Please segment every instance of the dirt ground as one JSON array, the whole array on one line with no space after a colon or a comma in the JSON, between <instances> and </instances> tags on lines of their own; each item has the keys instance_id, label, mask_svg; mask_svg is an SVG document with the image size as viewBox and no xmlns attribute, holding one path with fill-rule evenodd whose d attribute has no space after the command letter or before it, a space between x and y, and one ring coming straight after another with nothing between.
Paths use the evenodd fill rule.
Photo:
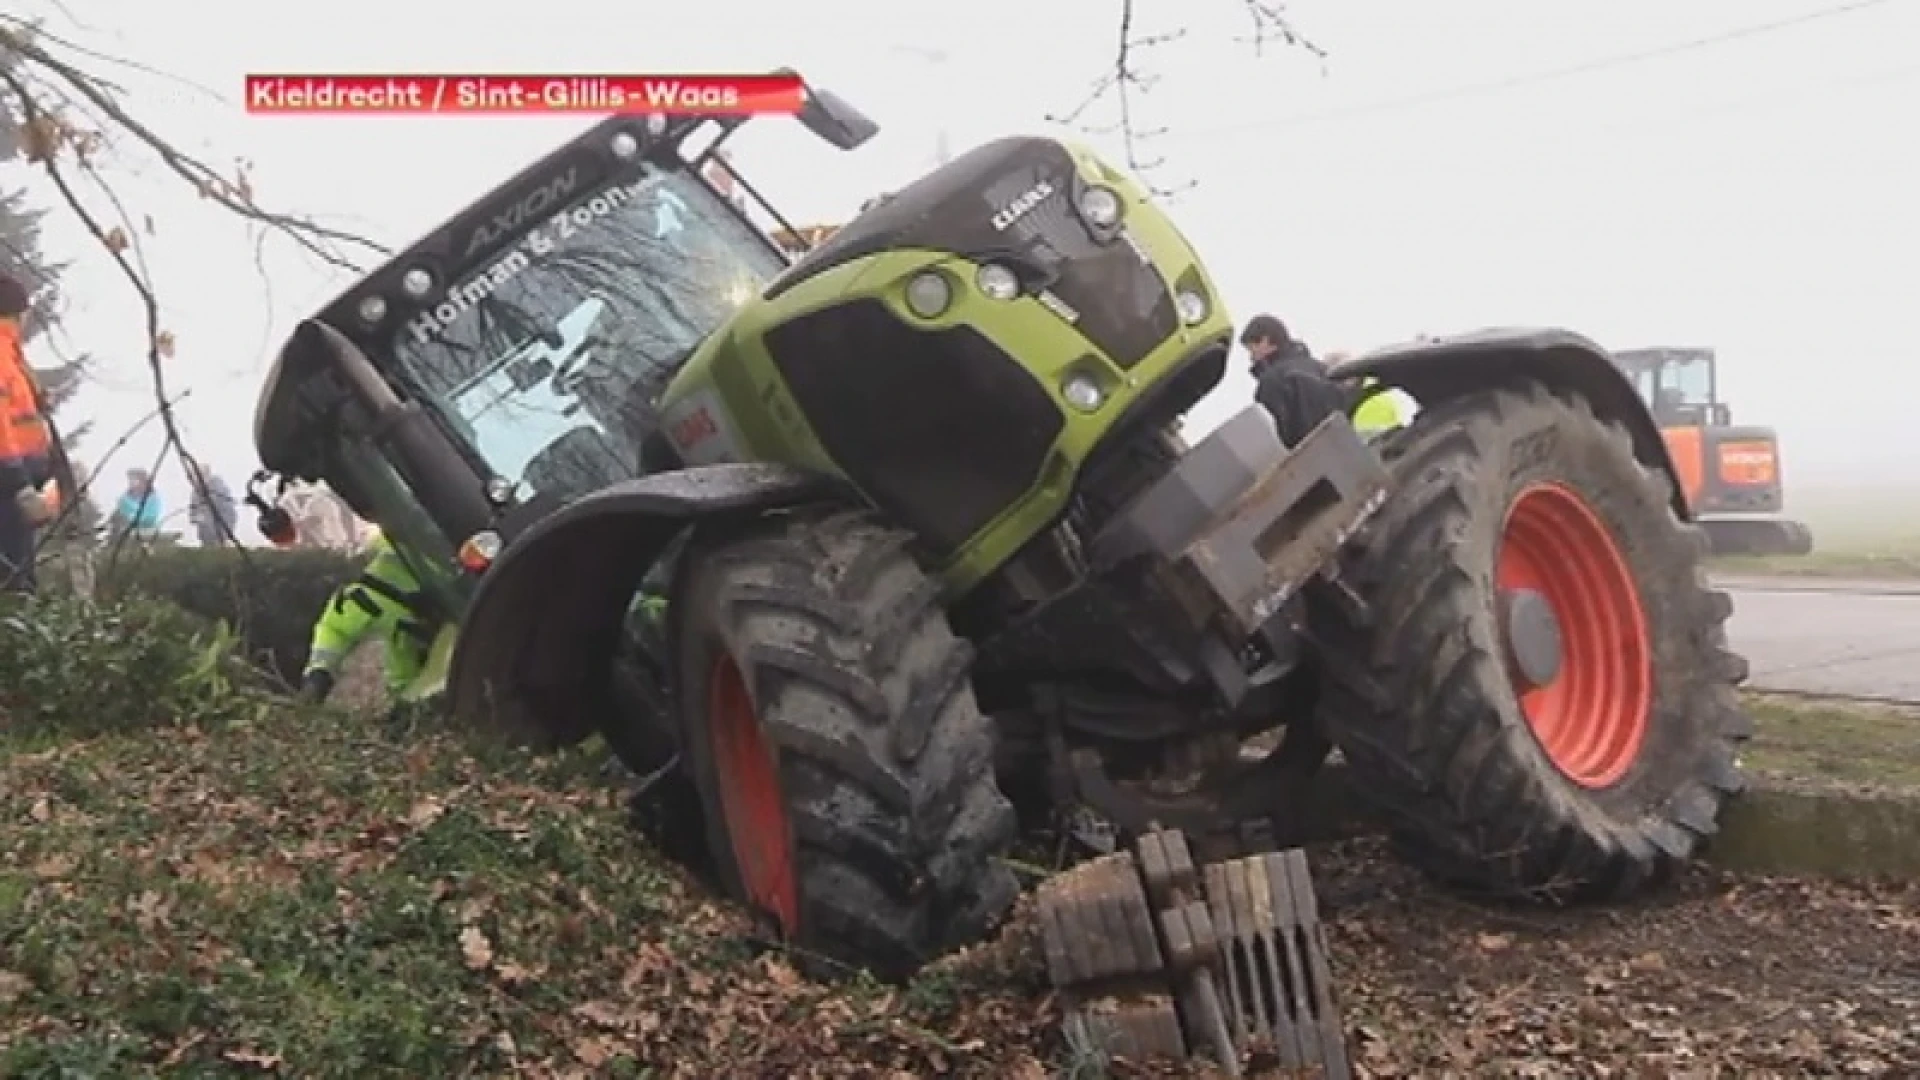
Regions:
<instances>
[{"instance_id":1,"label":"dirt ground","mask_svg":"<svg viewBox=\"0 0 1920 1080\"><path fill-rule=\"evenodd\" d=\"M971 1077L1093 1080L1095 1064L1064 1045L1028 922L896 989L859 978L824 986L804 979L739 916L654 855L629 826L622 796L591 747L548 758L489 748L453 733L375 718L287 711L221 730L174 728L49 744L0 741L0 1076L294 1075L299 1076ZM1479 906L1431 887L1365 839L1313 853L1342 999L1364 1075L1379 1077L1920 1076L1920 887L1750 879L1697 870L1657 903L1573 912ZM1118 1066L1117 1075L1180 1075L1178 1070Z\"/></svg>"},{"instance_id":2,"label":"dirt ground","mask_svg":"<svg viewBox=\"0 0 1920 1080\"><path fill-rule=\"evenodd\" d=\"M1357 842L1316 861L1320 892L1334 907L1329 933L1360 1060L1376 1076L1498 1075L1503 1076L1920 1076L1920 888L1740 878L1704 869L1691 873L1665 898L1636 906L1560 912L1473 904L1439 891L1385 857L1374 842Z\"/></svg>"}]
</instances>

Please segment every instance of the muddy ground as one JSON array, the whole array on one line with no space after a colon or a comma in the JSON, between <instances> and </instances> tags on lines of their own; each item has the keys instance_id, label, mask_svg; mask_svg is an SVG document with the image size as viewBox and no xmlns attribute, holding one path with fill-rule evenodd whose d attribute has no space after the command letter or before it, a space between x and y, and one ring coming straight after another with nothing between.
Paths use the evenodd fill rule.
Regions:
<instances>
[{"instance_id":1,"label":"muddy ground","mask_svg":"<svg viewBox=\"0 0 1920 1080\"><path fill-rule=\"evenodd\" d=\"M225 729L169 728L82 740L0 739L0 1076L289 1076L1094 1077L1093 1062L1066 1045L1025 924L897 989L858 979L823 986L806 980L742 918L654 855L629 827L620 793L590 748L544 759L473 744L462 734L355 715L284 712ZM1360 1062L1371 1076L1920 1076L1920 889L1691 874L1655 903L1568 912L1477 905L1432 887L1389 859L1376 840L1358 840L1314 852L1341 991Z\"/></svg>"},{"instance_id":2,"label":"muddy ground","mask_svg":"<svg viewBox=\"0 0 1920 1080\"><path fill-rule=\"evenodd\" d=\"M1667 897L1628 907L1566 912L1473 904L1437 890L1386 858L1375 843L1363 840L1317 861L1321 891L1334 910L1329 931L1361 1060L1380 1076L1491 1075L1515 1076L1842 1075L1920 1076L1920 891L1911 886L1876 886L1746 878L1705 870L1689 874Z\"/></svg>"}]
</instances>

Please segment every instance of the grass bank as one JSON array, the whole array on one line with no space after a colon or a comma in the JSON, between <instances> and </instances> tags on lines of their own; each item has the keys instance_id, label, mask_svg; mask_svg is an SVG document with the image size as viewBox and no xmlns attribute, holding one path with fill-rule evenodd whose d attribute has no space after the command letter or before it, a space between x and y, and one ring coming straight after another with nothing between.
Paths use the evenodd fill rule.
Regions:
<instances>
[{"instance_id":1,"label":"grass bank","mask_svg":"<svg viewBox=\"0 0 1920 1080\"><path fill-rule=\"evenodd\" d=\"M621 794L592 749L542 759L491 747L436 726L407 727L356 714L267 709L215 727L179 726L78 737L0 732L0 1076L842 1076L1095 1077L1087 1059L1062 1045L1023 917L1002 940L943 963L906 988L805 981L781 953L755 943L751 925L653 854L627 823ZM1640 1074L1920 1074L1911 956L1920 955L1920 901L1912 888L1738 877L1702 868L1646 904L1567 912L1474 905L1433 888L1386 856L1378 841L1358 840L1313 855L1356 1054L1374 1076ZM1767 744L1817 720L1766 715Z\"/></svg>"},{"instance_id":2,"label":"grass bank","mask_svg":"<svg viewBox=\"0 0 1920 1080\"><path fill-rule=\"evenodd\" d=\"M1758 731L1743 758L1748 769L1799 782L1920 793L1920 709L1753 692L1746 697Z\"/></svg>"},{"instance_id":3,"label":"grass bank","mask_svg":"<svg viewBox=\"0 0 1920 1080\"><path fill-rule=\"evenodd\" d=\"M1032 1075L1049 1046L1038 1032L1033 986L946 971L902 992L862 982L828 990L801 979L781 956L754 948L749 925L651 854L627 825L621 799L594 753L537 758L478 745L444 731L396 730L351 714L284 711L217 731L183 727L57 744L0 737L0 1076L208 1075L252 1071L316 1076L589 1075L719 1075L809 1075L824 1061L880 1063L916 1074Z\"/></svg>"},{"instance_id":4,"label":"grass bank","mask_svg":"<svg viewBox=\"0 0 1920 1080\"><path fill-rule=\"evenodd\" d=\"M1710 568L1724 573L1766 576L1854 578L1873 580L1903 580L1920 579L1920 541L1914 541L1910 547L1878 550L1818 550L1806 556L1754 556L1720 557L1709 560Z\"/></svg>"}]
</instances>

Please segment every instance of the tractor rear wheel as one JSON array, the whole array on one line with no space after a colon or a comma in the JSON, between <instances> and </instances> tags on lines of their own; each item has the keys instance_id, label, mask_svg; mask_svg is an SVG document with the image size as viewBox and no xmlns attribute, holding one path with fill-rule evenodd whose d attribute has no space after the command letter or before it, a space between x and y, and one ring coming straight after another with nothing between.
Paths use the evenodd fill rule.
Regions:
<instances>
[{"instance_id":1,"label":"tractor rear wheel","mask_svg":"<svg viewBox=\"0 0 1920 1080\"><path fill-rule=\"evenodd\" d=\"M1753 730L1736 694L1747 667L1725 644L1730 599L1705 585L1701 534L1674 515L1666 475L1637 461L1625 430L1598 419L1585 400L1534 387L1484 391L1439 404L1382 444L1399 489L1353 547L1344 574L1369 608L1325 611L1330 692L1323 700L1327 728L1352 766L1357 784L1386 810L1401 852L1437 877L1475 890L1570 900L1621 897L1662 879L1715 832L1720 806L1743 787L1735 752Z\"/></svg>"},{"instance_id":2,"label":"tractor rear wheel","mask_svg":"<svg viewBox=\"0 0 1920 1080\"><path fill-rule=\"evenodd\" d=\"M993 733L975 702L969 679L971 648L949 630L937 590L907 554L907 535L883 527L865 512L771 516L710 546L692 547L671 605L684 749L701 801L716 872L725 888L763 915L799 951L901 980L936 955L982 938L1011 906L1019 890L1009 868L998 861L1015 838L1014 812L994 780Z\"/></svg>"}]
</instances>

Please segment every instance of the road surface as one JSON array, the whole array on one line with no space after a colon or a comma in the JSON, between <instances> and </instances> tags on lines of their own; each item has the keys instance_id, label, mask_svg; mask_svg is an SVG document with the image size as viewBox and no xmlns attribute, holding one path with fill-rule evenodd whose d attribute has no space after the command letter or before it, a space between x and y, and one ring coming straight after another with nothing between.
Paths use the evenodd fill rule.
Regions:
<instances>
[{"instance_id":1,"label":"road surface","mask_svg":"<svg viewBox=\"0 0 1920 1080\"><path fill-rule=\"evenodd\" d=\"M1856 580L1725 577L1715 580L1735 601L1729 636L1735 649L1749 659L1751 688L1920 703L1920 582L1876 582Z\"/></svg>"}]
</instances>

